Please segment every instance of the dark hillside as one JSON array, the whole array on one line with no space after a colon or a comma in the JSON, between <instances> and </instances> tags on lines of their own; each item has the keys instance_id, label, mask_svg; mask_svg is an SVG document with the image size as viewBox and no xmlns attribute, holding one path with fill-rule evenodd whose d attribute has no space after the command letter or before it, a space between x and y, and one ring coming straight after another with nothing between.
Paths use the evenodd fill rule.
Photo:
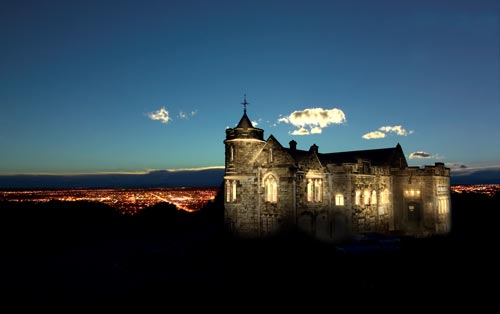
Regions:
<instances>
[{"instance_id":1,"label":"dark hillside","mask_svg":"<svg viewBox=\"0 0 500 314\"><path fill-rule=\"evenodd\" d=\"M222 198L220 194L196 214L177 210L172 204L163 203L147 209L134 216L125 216L102 204L82 202L51 202L43 204L0 202L1 262L0 283L5 301L14 302L21 299L21 305L42 304L91 304L100 303L123 304L148 302L165 306L165 301L178 302L182 296L237 295L242 291L258 286L260 293L271 293L277 289L288 295L299 293L303 297L320 294L342 296L387 295L403 297L424 291L430 295L438 295L445 291L461 294L473 287L477 291L482 291L480 281L493 276L493 253L496 247L495 227L500 198L473 194L453 194L453 229L449 236L417 239L409 238L386 238L392 245L364 251L348 243L335 246L319 242L297 232L263 240L234 239L224 231ZM381 236L374 235L373 243L381 243Z\"/></svg>"}]
</instances>

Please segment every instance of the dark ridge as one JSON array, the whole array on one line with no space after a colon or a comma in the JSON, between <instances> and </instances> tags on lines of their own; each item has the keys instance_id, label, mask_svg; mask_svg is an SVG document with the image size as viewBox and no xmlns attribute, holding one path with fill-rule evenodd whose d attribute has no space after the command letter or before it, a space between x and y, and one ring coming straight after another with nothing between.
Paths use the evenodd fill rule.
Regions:
<instances>
[{"instance_id":1,"label":"dark ridge","mask_svg":"<svg viewBox=\"0 0 500 314\"><path fill-rule=\"evenodd\" d=\"M224 169L206 169L208 170L186 171L154 171L144 174L101 174L79 175L16 175L0 176L0 189L27 189L44 188L48 189L69 188L114 188L169 187L211 187L218 186L222 179L224 174Z\"/></svg>"},{"instance_id":2,"label":"dark ridge","mask_svg":"<svg viewBox=\"0 0 500 314\"><path fill-rule=\"evenodd\" d=\"M347 247L360 248L360 242L348 242L335 245L323 243L298 232L292 232L265 239L239 239L231 236L224 230L223 215L223 193L219 192L215 199L198 212L190 214L176 209L172 204L163 203L149 208L134 216L126 216L103 204L86 202L49 202L45 204L0 202L0 274L4 305L13 302L17 307L39 305L95 305L103 303L118 306L153 304L164 309L181 304L186 307L206 297L221 306L228 300L248 300L247 296L257 287L260 295L270 296L278 291L288 296L301 295L297 302L316 302L318 298L331 297L362 300L366 297L396 297L400 300L410 301L421 294L444 297L449 294L453 297L469 293L471 287L480 293L485 278L491 278L497 269L493 255L496 249L496 224L499 215L500 195L492 197L474 193L452 194L452 232L447 236L416 238L399 237L399 249L390 251L380 250L343 250Z\"/></svg>"}]
</instances>

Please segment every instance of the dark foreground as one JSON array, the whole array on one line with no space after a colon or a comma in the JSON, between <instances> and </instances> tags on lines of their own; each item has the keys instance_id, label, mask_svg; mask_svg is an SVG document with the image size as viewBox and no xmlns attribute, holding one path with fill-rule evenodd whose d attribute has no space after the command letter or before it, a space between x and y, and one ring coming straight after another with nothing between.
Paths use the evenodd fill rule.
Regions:
<instances>
[{"instance_id":1,"label":"dark foreground","mask_svg":"<svg viewBox=\"0 0 500 314\"><path fill-rule=\"evenodd\" d=\"M266 300L276 303L281 299L289 306L297 302L313 301L317 304L331 303L345 298L361 300L366 296L376 297L382 300L403 300L419 303L425 300L461 302L476 296L489 295L488 285L497 283L494 257L498 246L494 229L498 217L499 199L477 194L453 195L453 232L448 236L419 239L407 238L387 238L377 235L369 235L364 241L334 246L320 243L301 234L291 234L264 240L237 240L226 234L222 226L222 211L217 203L210 204L200 212L191 214L176 210L172 205L162 204L145 210L136 216L122 216L107 206L94 203L72 203L52 202L40 205L0 202L1 217L0 224L1 230L0 283L2 304L14 303L18 308L41 304L71 306L102 304L121 306L145 304L168 308L181 302L184 307L199 306L196 300L207 298L219 304L244 300L239 310L244 310L247 303L256 305Z\"/></svg>"}]
</instances>

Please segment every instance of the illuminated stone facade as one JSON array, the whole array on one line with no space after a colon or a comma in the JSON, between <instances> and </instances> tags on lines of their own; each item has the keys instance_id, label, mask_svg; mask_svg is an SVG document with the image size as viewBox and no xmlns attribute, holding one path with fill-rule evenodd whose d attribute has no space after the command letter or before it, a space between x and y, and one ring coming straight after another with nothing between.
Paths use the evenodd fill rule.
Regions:
<instances>
[{"instance_id":1,"label":"illuminated stone facade","mask_svg":"<svg viewBox=\"0 0 500 314\"><path fill-rule=\"evenodd\" d=\"M397 233L416 235L426 235L449 232L450 226L450 170L441 163L423 168L409 167L400 144L393 148L333 153L319 153L317 145L312 145L309 151L297 150L295 141L291 141L289 147L284 148L272 134L264 141L264 131L253 126L245 111L237 127L226 129L225 152L225 220L229 228L238 236L257 237L297 228L325 240L333 240L364 232Z\"/></svg>"}]
</instances>

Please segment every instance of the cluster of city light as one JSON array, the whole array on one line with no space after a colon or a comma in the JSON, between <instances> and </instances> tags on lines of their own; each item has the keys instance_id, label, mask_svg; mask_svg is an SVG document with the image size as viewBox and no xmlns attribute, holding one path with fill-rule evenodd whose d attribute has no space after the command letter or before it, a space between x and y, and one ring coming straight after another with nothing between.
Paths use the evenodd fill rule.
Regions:
<instances>
[{"instance_id":1,"label":"cluster of city light","mask_svg":"<svg viewBox=\"0 0 500 314\"><path fill-rule=\"evenodd\" d=\"M496 195L494 194L500 193L500 184L480 184L478 185L452 185L451 188L451 192L460 194L463 193L476 193L485 194L491 196Z\"/></svg>"},{"instance_id":2,"label":"cluster of city light","mask_svg":"<svg viewBox=\"0 0 500 314\"><path fill-rule=\"evenodd\" d=\"M118 209L123 213L130 214L134 214L143 209L157 204L163 202L173 203L178 208L190 212L196 211L203 207L206 203L214 199L218 191L216 188L154 188L152 189L72 189L50 190L0 191L0 201L4 200L16 202L23 202L27 201L36 202L47 202L53 200L74 202L75 201L87 201L103 203Z\"/></svg>"}]
</instances>

